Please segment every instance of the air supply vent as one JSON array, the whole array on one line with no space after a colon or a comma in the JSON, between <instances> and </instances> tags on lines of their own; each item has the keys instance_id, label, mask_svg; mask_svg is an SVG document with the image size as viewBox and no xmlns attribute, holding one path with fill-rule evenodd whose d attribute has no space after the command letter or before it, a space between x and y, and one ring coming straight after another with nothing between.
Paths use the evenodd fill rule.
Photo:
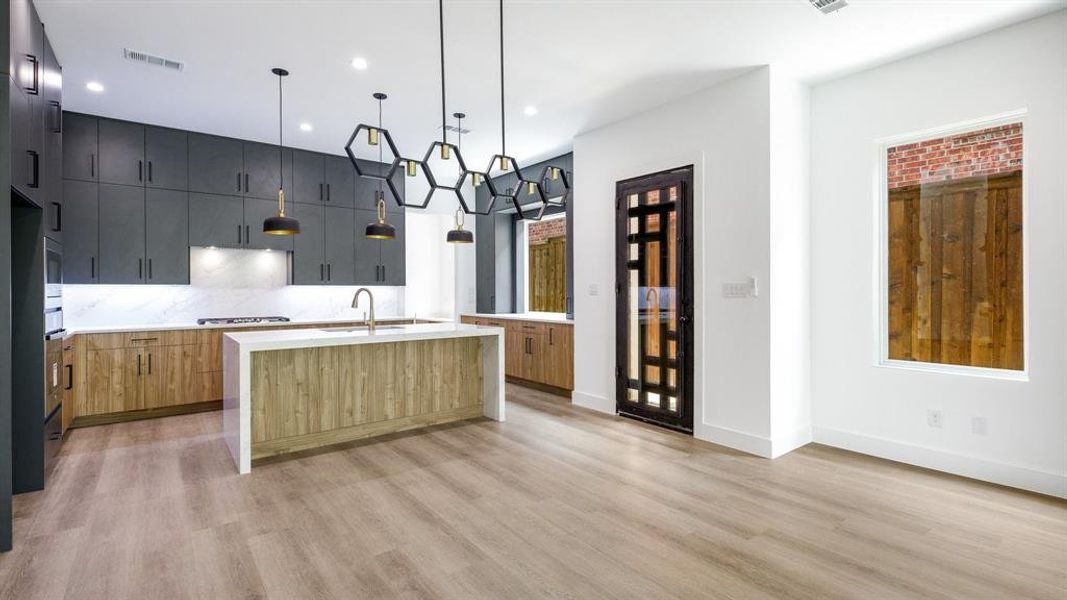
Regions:
<instances>
[{"instance_id":1,"label":"air supply vent","mask_svg":"<svg viewBox=\"0 0 1067 600\"><path fill-rule=\"evenodd\" d=\"M847 0L808 0L811 4L825 14L829 14L847 6Z\"/></svg>"},{"instance_id":2,"label":"air supply vent","mask_svg":"<svg viewBox=\"0 0 1067 600\"><path fill-rule=\"evenodd\" d=\"M449 132L456 133L465 134L463 135L469 134L472 130L465 128L460 128L453 125L445 125L444 130ZM442 129L440 126L436 129Z\"/></svg>"},{"instance_id":3,"label":"air supply vent","mask_svg":"<svg viewBox=\"0 0 1067 600\"><path fill-rule=\"evenodd\" d=\"M139 51L124 48L124 57L129 60L176 71L181 71L185 68L183 62L154 55Z\"/></svg>"}]
</instances>

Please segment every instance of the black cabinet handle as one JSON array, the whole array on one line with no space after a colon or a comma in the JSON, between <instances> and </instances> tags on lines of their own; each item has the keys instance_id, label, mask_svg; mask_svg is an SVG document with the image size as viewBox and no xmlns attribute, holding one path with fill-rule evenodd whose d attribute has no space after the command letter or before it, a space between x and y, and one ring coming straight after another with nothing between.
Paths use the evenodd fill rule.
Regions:
<instances>
[{"instance_id":1,"label":"black cabinet handle","mask_svg":"<svg viewBox=\"0 0 1067 600\"><path fill-rule=\"evenodd\" d=\"M150 352L148 355L148 374L151 375L152 373L152 355Z\"/></svg>"},{"instance_id":2,"label":"black cabinet handle","mask_svg":"<svg viewBox=\"0 0 1067 600\"><path fill-rule=\"evenodd\" d=\"M139 279L143 279L143 259L138 258L138 277Z\"/></svg>"},{"instance_id":3,"label":"black cabinet handle","mask_svg":"<svg viewBox=\"0 0 1067 600\"><path fill-rule=\"evenodd\" d=\"M495 312L495 295L491 295L490 298L491 310L494 310Z\"/></svg>"},{"instance_id":4,"label":"black cabinet handle","mask_svg":"<svg viewBox=\"0 0 1067 600\"><path fill-rule=\"evenodd\" d=\"M90 153L90 176L95 179L96 175L95 172L95 153Z\"/></svg>"},{"instance_id":5,"label":"black cabinet handle","mask_svg":"<svg viewBox=\"0 0 1067 600\"><path fill-rule=\"evenodd\" d=\"M241 192L241 173L237 171L236 176L236 188L237 192Z\"/></svg>"},{"instance_id":6,"label":"black cabinet handle","mask_svg":"<svg viewBox=\"0 0 1067 600\"><path fill-rule=\"evenodd\" d=\"M90 256L91 262L91 274L90 279L94 279L96 278L95 271L95 256Z\"/></svg>"},{"instance_id":7,"label":"black cabinet handle","mask_svg":"<svg viewBox=\"0 0 1067 600\"><path fill-rule=\"evenodd\" d=\"M26 60L32 67L32 84L29 86L24 86L24 91L29 94L34 95L38 95L40 91L40 74L39 76L40 66L39 59L33 55L28 54L24 56Z\"/></svg>"},{"instance_id":8,"label":"black cabinet handle","mask_svg":"<svg viewBox=\"0 0 1067 600\"><path fill-rule=\"evenodd\" d=\"M54 215L53 224L51 228L53 232L58 232L62 230L62 205L57 202L52 202L54 209Z\"/></svg>"},{"instance_id":9,"label":"black cabinet handle","mask_svg":"<svg viewBox=\"0 0 1067 600\"><path fill-rule=\"evenodd\" d=\"M38 188L40 183L39 178L39 154L33 150L27 150L27 157L29 169L29 179L27 182L27 186L31 188Z\"/></svg>"},{"instance_id":10,"label":"black cabinet handle","mask_svg":"<svg viewBox=\"0 0 1067 600\"><path fill-rule=\"evenodd\" d=\"M137 358L137 373L139 377L142 373L142 355L138 353Z\"/></svg>"},{"instance_id":11,"label":"black cabinet handle","mask_svg":"<svg viewBox=\"0 0 1067 600\"><path fill-rule=\"evenodd\" d=\"M65 388L67 390L71 390L73 387L73 366L74 365L70 364L65 365L67 372L67 384Z\"/></svg>"},{"instance_id":12,"label":"black cabinet handle","mask_svg":"<svg viewBox=\"0 0 1067 600\"><path fill-rule=\"evenodd\" d=\"M386 265L382 265L382 282L385 282L387 279L386 269Z\"/></svg>"},{"instance_id":13,"label":"black cabinet handle","mask_svg":"<svg viewBox=\"0 0 1067 600\"><path fill-rule=\"evenodd\" d=\"M153 180L153 165L152 161L148 161L148 182L152 182Z\"/></svg>"},{"instance_id":14,"label":"black cabinet handle","mask_svg":"<svg viewBox=\"0 0 1067 600\"><path fill-rule=\"evenodd\" d=\"M331 186L328 182L326 185L326 201L329 202L331 201Z\"/></svg>"},{"instance_id":15,"label":"black cabinet handle","mask_svg":"<svg viewBox=\"0 0 1067 600\"><path fill-rule=\"evenodd\" d=\"M245 225L245 244L249 244L250 242L250 227L247 225Z\"/></svg>"},{"instance_id":16,"label":"black cabinet handle","mask_svg":"<svg viewBox=\"0 0 1067 600\"><path fill-rule=\"evenodd\" d=\"M143 181L143 160L138 160L138 181Z\"/></svg>"},{"instance_id":17,"label":"black cabinet handle","mask_svg":"<svg viewBox=\"0 0 1067 600\"><path fill-rule=\"evenodd\" d=\"M247 172L244 175L244 181L245 193L249 192L249 176Z\"/></svg>"},{"instance_id":18,"label":"black cabinet handle","mask_svg":"<svg viewBox=\"0 0 1067 600\"><path fill-rule=\"evenodd\" d=\"M242 239L241 237L242 233L241 234L242 229L241 225L238 225L237 228L238 235L237 237L237 241L238 245L241 245Z\"/></svg>"},{"instance_id":19,"label":"black cabinet handle","mask_svg":"<svg viewBox=\"0 0 1067 600\"><path fill-rule=\"evenodd\" d=\"M326 279L328 282L332 280L332 275L331 266L333 266L329 263L327 263L326 268L326 275L327 275Z\"/></svg>"},{"instance_id":20,"label":"black cabinet handle","mask_svg":"<svg viewBox=\"0 0 1067 600\"><path fill-rule=\"evenodd\" d=\"M148 278L151 279L153 278L153 261L150 257L148 260Z\"/></svg>"},{"instance_id":21,"label":"black cabinet handle","mask_svg":"<svg viewBox=\"0 0 1067 600\"><path fill-rule=\"evenodd\" d=\"M320 201L324 201L324 187L323 183L319 183L320 193Z\"/></svg>"},{"instance_id":22,"label":"black cabinet handle","mask_svg":"<svg viewBox=\"0 0 1067 600\"><path fill-rule=\"evenodd\" d=\"M324 281L324 264L320 262L320 281Z\"/></svg>"},{"instance_id":23,"label":"black cabinet handle","mask_svg":"<svg viewBox=\"0 0 1067 600\"><path fill-rule=\"evenodd\" d=\"M51 132L57 134L62 133L62 112L61 103L53 100L50 104L53 110Z\"/></svg>"},{"instance_id":24,"label":"black cabinet handle","mask_svg":"<svg viewBox=\"0 0 1067 600\"><path fill-rule=\"evenodd\" d=\"M550 345L554 345L553 336L554 330L553 328L549 328L549 343Z\"/></svg>"}]
</instances>

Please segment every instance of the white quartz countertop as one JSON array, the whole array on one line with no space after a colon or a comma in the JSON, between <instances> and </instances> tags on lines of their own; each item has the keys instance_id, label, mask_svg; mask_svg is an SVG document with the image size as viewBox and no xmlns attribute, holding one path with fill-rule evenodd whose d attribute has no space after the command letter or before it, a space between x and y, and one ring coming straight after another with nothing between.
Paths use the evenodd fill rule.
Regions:
<instances>
[{"instance_id":1,"label":"white quartz countertop","mask_svg":"<svg viewBox=\"0 0 1067 600\"><path fill-rule=\"evenodd\" d=\"M363 321L362 316L343 318L313 319L293 319L287 322L270 322L227 324L208 324L200 325L195 322L180 322L157 324L117 324L85 327L73 326L67 328L67 335L103 333L185 330L190 329L251 329L265 327L304 325L314 326L321 325L325 326ZM375 320L382 324L400 321L411 321L416 317L404 316L382 317ZM428 319L419 317L418 322L437 323L442 319Z\"/></svg>"},{"instance_id":2,"label":"white quartz countertop","mask_svg":"<svg viewBox=\"0 0 1067 600\"><path fill-rule=\"evenodd\" d=\"M506 320L516 320L540 322L566 324L573 324L573 319L568 319L565 314L561 313L529 312L523 313L466 313L461 316Z\"/></svg>"},{"instance_id":3,"label":"white quartz countertop","mask_svg":"<svg viewBox=\"0 0 1067 600\"><path fill-rule=\"evenodd\" d=\"M428 323L404 325L389 325L380 323L374 332L365 327L348 328L294 329L286 330L229 332L223 335L236 343L241 351L255 351L390 342L400 342L433 339L503 335L504 328L455 323Z\"/></svg>"}]
</instances>

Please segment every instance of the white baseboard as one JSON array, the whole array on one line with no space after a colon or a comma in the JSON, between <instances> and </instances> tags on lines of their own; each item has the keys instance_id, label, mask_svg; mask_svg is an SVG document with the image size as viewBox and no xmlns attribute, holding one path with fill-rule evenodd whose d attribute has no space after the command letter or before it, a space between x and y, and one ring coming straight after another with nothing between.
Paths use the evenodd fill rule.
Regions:
<instances>
[{"instance_id":1,"label":"white baseboard","mask_svg":"<svg viewBox=\"0 0 1067 600\"><path fill-rule=\"evenodd\" d=\"M605 397L574 390L571 395L572 404L593 410L609 414L616 414L616 405L614 400Z\"/></svg>"},{"instance_id":2,"label":"white baseboard","mask_svg":"<svg viewBox=\"0 0 1067 600\"><path fill-rule=\"evenodd\" d=\"M823 427L814 427L814 442L878 457L980 480L1054 496L1067 498L1067 474L1050 472L1031 468L962 455L946 451L853 432Z\"/></svg>"},{"instance_id":3,"label":"white baseboard","mask_svg":"<svg viewBox=\"0 0 1067 600\"><path fill-rule=\"evenodd\" d=\"M806 445L813 441L812 425L807 424L783 435L776 436L771 439L771 447L772 449L771 458L777 458Z\"/></svg>"},{"instance_id":4,"label":"white baseboard","mask_svg":"<svg viewBox=\"0 0 1067 600\"><path fill-rule=\"evenodd\" d=\"M752 434L729 428L704 423L697 425L694 429L694 437L706 441L765 458L771 458L773 445L769 438Z\"/></svg>"}]
</instances>

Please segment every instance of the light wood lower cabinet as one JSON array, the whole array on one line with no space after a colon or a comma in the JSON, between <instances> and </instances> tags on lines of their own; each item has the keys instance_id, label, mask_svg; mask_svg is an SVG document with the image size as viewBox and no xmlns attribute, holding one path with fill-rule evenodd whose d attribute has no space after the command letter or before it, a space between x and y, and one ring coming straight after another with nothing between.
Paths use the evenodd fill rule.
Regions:
<instances>
[{"instance_id":1,"label":"light wood lower cabinet","mask_svg":"<svg viewBox=\"0 0 1067 600\"><path fill-rule=\"evenodd\" d=\"M505 328L505 376L520 382L529 382L567 391L573 390L573 326L569 323L550 323L509 319L495 319L484 317L461 316L461 322L486 326L496 326Z\"/></svg>"}]
</instances>

